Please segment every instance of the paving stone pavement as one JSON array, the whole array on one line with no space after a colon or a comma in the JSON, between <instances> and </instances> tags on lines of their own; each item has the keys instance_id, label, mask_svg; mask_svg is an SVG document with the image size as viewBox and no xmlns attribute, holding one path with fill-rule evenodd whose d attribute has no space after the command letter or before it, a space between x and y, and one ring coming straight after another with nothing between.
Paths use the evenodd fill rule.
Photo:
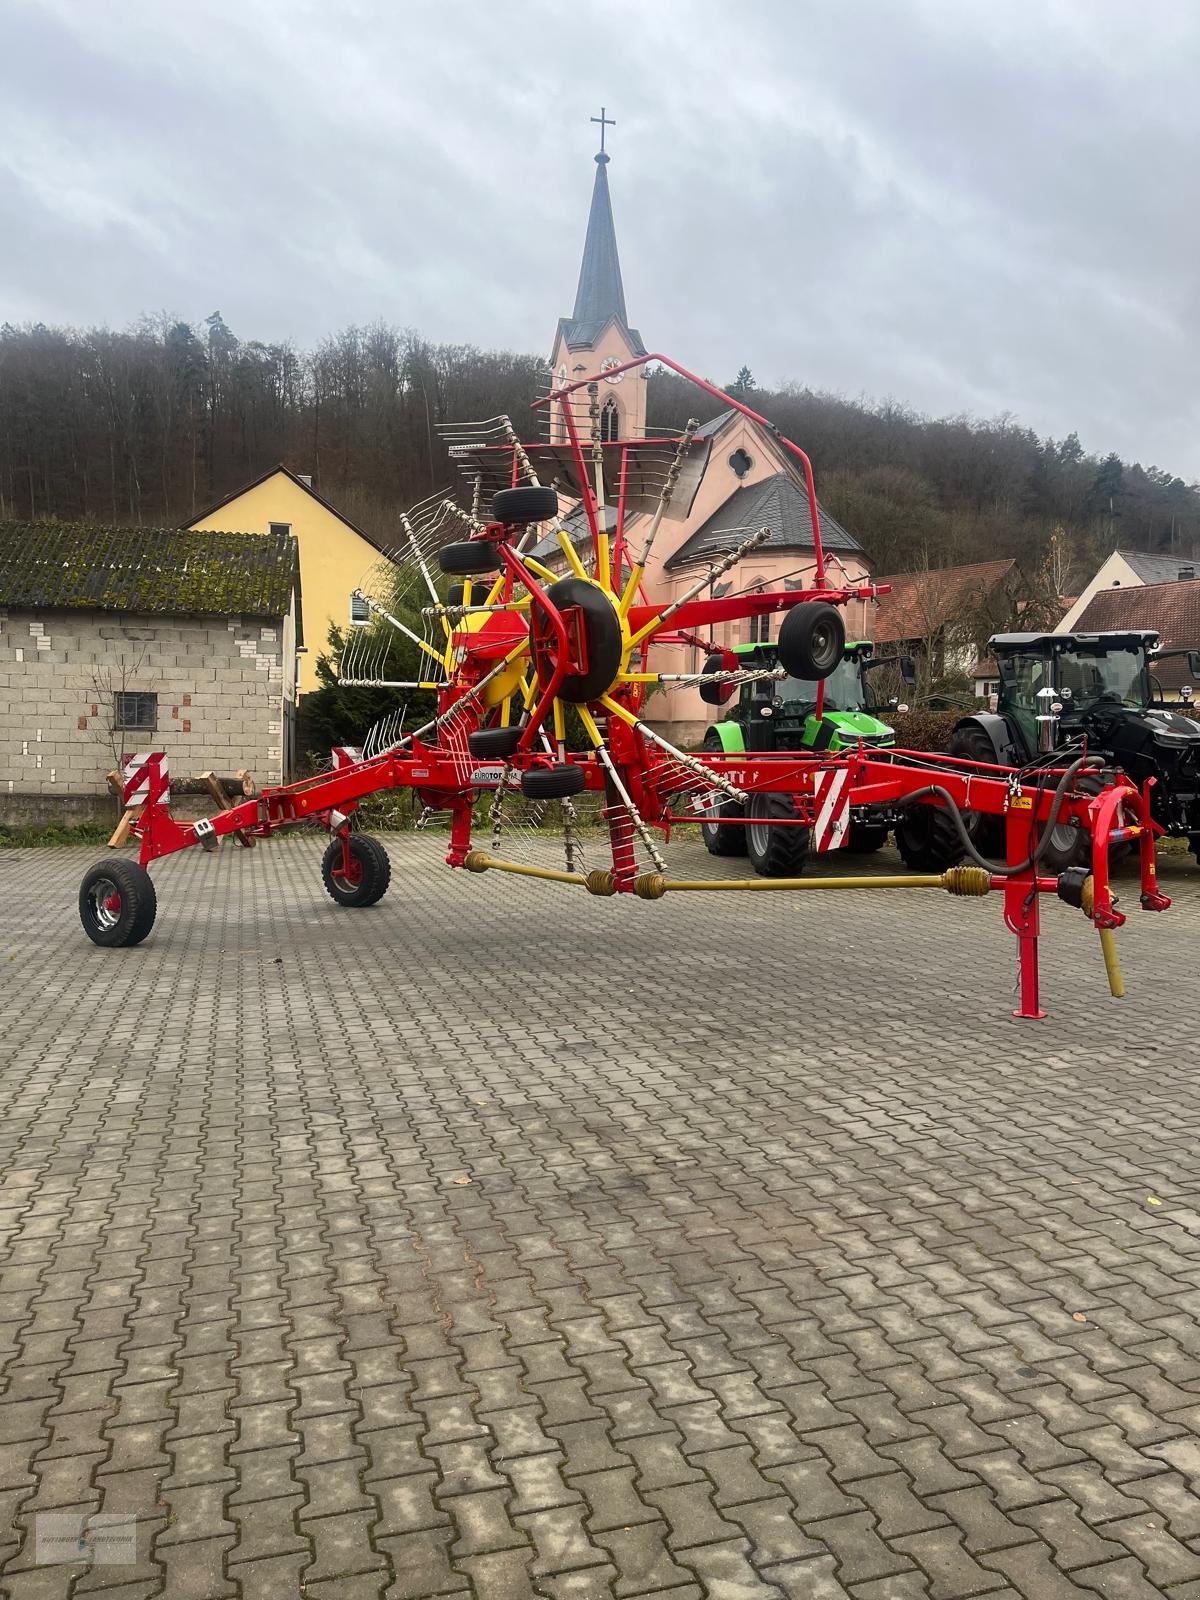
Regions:
<instances>
[{"instance_id":1,"label":"paving stone pavement","mask_svg":"<svg viewBox=\"0 0 1200 1600\"><path fill-rule=\"evenodd\" d=\"M319 840L307 837L211 858L194 851L157 867L160 924L142 949L100 952L84 940L73 907L86 850L0 854L0 1093L0 1589L14 1600L217 1596L585 1600L828 1600L1200 1596L1200 1101L1196 995L1200 873L1176 856L1163 869L1177 906L1163 918L1134 913L1121 939L1130 999L1109 1002L1095 939L1077 913L1051 907L1043 955L1048 1022L1011 1020L1014 953L998 905L918 892L601 901L534 882L448 872L436 837L392 839L393 889L372 911L338 910L318 883ZM136 1517L133 1561L39 1563L36 1530L45 1514ZM693 844L679 867L713 868Z\"/></svg>"}]
</instances>

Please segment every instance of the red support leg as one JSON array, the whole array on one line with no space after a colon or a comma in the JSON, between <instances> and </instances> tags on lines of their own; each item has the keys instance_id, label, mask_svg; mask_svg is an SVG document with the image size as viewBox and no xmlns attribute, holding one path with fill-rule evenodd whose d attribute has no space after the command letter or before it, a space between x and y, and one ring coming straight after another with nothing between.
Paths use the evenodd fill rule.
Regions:
<instances>
[{"instance_id":1,"label":"red support leg","mask_svg":"<svg viewBox=\"0 0 1200 1600\"><path fill-rule=\"evenodd\" d=\"M1018 1019L1043 1019L1046 1015L1040 1005L1038 951L1040 924L1037 880L1033 870L1005 879L1005 923L1018 939L1020 1004L1013 1014ZM1007 863L1012 866L1030 855L1030 810L1011 804L1006 817Z\"/></svg>"},{"instance_id":2,"label":"red support leg","mask_svg":"<svg viewBox=\"0 0 1200 1600\"><path fill-rule=\"evenodd\" d=\"M448 865L455 867L462 866L471 848L472 808L471 800L469 798L452 801L452 819L450 848L445 859Z\"/></svg>"}]
</instances>

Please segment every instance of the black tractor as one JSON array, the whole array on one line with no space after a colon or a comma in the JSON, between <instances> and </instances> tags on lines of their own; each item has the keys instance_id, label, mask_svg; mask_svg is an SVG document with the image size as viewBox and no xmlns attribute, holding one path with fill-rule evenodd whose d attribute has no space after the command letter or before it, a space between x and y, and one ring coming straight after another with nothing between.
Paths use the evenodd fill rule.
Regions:
<instances>
[{"instance_id":1,"label":"black tractor","mask_svg":"<svg viewBox=\"0 0 1200 1600\"><path fill-rule=\"evenodd\" d=\"M1156 633L1138 631L1085 634L1015 633L993 636L987 648L998 664L1001 687L996 711L978 712L958 722L947 746L947 754L1020 770L1025 782L1035 781L1036 770L1066 765L1084 746L1140 786L1148 777L1157 780L1151 792L1152 816L1169 834L1186 837L1200 860L1200 720L1188 714L1192 689L1183 689L1184 712L1165 706L1152 667L1168 656L1187 656L1191 674L1200 680L1200 651L1159 651ZM896 829L896 844L906 864L918 871L935 871L963 857L962 842L949 814L938 807L911 808ZM1090 837L1074 823L1056 824L1041 858L1042 871L1053 874L1090 861ZM963 819L976 849L997 859L1004 855L1004 819L966 811ZM1077 783L1103 787L1102 775L1084 773Z\"/></svg>"}]
</instances>

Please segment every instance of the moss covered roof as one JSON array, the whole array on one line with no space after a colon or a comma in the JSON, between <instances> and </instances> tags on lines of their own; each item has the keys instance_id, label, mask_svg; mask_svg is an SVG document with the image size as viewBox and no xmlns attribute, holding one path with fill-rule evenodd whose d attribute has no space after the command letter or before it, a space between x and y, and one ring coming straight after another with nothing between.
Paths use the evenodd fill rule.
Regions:
<instances>
[{"instance_id":1,"label":"moss covered roof","mask_svg":"<svg viewBox=\"0 0 1200 1600\"><path fill-rule=\"evenodd\" d=\"M283 617L288 611L298 579L296 545L290 534L253 534L112 527L85 524L0 522L0 606L195 615Z\"/></svg>"}]
</instances>

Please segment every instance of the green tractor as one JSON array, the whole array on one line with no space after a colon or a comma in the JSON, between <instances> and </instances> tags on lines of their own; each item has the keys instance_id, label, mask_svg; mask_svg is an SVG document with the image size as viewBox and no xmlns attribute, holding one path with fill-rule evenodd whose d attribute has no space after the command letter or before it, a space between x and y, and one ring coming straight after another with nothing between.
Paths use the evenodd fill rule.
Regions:
<instances>
[{"instance_id":1,"label":"green tractor","mask_svg":"<svg viewBox=\"0 0 1200 1600\"><path fill-rule=\"evenodd\" d=\"M849 748L893 746L894 730L874 713L868 693L868 674L877 668L897 663L905 680L911 682L915 671L909 657L874 658L871 642L846 642L841 660L824 682L824 714L816 716L816 680L791 676L742 684L736 704L724 719L706 730L703 751L726 754L792 752L835 753ZM764 876L796 876L802 869L810 844L807 828L769 826L793 814L792 801L785 794L752 795L748 822L733 821L747 815L744 805L731 801L716 803L700 830L709 853L720 856L747 855L755 871ZM889 828L865 815L852 818L848 849L874 852L885 843ZM777 646L769 643L751 643L732 647L739 669L779 669ZM898 709L895 698L886 709Z\"/></svg>"}]
</instances>

